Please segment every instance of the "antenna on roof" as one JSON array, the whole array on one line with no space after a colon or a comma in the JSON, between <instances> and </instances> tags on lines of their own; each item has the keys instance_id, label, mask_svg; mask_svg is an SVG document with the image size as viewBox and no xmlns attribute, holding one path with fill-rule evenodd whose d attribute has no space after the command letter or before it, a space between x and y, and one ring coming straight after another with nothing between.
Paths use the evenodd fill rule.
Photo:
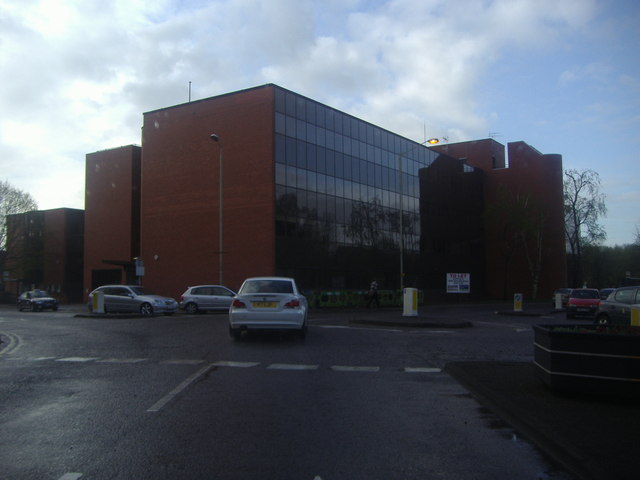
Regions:
<instances>
[{"instance_id":1,"label":"antenna on roof","mask_svg":"<svg viewBox=\"0 0 640 480\"><path fill-rule=\"evenodd\" d=\"M188 101L191 102L191 86L192 82L190 81L187 83L189 84L188 93Z\"/></svg>"},{"instance_id":2,"label":"antenna on roof","mask_svg":"<svg viewBox=\"0 0 640 480\"><path fill-rule=\"evenodd\" d=\"M489 132L488 134L488 138L492 138L492 139L498 136L500 136L502 135L498 132Z\"/></svg>"}]
</instances>

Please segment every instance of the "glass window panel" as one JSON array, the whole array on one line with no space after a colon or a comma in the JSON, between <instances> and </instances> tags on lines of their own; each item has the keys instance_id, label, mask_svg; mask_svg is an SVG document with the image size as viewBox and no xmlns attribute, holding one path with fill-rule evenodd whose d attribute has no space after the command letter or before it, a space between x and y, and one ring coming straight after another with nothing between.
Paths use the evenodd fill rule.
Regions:
<instances>
[{"instance_id":1,"label":"glass window panel","mask_svg":"<svg viewBox=\"0 0 640 480\"><path fill-rule=\"evenodd\" d=\"M316 126L310 123L306 123L306 137L307 141L312 143L316 143Z\"/></svg>"},{"instance_id":2,"label":"glass window panel","mask_svg":"<svg viewBox=\"0 0 640 480\"><path fill-rule=\"evenodd\" d=\"M285 164L295 166L296 164L296 140L290 137L286 137L286 154L285 158L287 163Z\"/></svg>"},{"instance_id":3,"label":"glass window panel","mask_svg":"<svg viewBox=\"0 0 640 480\"><path fill-rule=\"evenodd\" d=\"M286 185L286 166L282 164L276 162L275 167L275 180L276 184L282 185Z\"/></svg>"},{"instance_id":4,"label":"glass window panel","mask_svg":"<svg viewBox=\"0 0 640 480\"><path fill-rule=\"evenodd\" d=\"M327 108L326 113L326 120L325 129L333 131L334 129L334 120L335 112L332 108Z\"/></svg>"},{"instance_id":5,"label":"glass window panel","mask_svg":"<svg viewBox=\"0 0 640 480\"><path fill-rule=\"evenodd\" d=\"M336 215L336 198L333 196L328 195L327 197L326 195L326 216L329 221L335 221Z\"/></svg>"},{"instance_id":6,"label":"glass window panel","mask_svg":"<svg viewBox=\"0 0 640 480\"><path fill-rule=\"evenodd\" d=\"M306 99L302 97L297 96L296 99L296 116L298 119L305 120L306 118Z\"/></svg>"},{"instance_id":7,"label":"glass window panel","mask_svg":"<svg viewBox=\"0 0 640 480\"><path fill-rule=\"evenodd\" d=\"M340 112L335 111L334 122L334 131L338 133L342 133L343 129L343 117L344 115Z\"/></svg>"},{"instance_id":8,"label":"glass window panel","mask_svg":"<svg viewBox=\"0 0 640 480\"><path fill-rule=\"evenodd\" d=\"M357 139L364 142L366 141L366 125L363 121L359 121L357 122L358 126L358 132Z\"/></svg>"},{"instance_id":9,"label":"glass window panel","mask_svg":"<svg viewBox=\"0 0 640 480\"><path fill-rule=\"evenodd\" d=\"M275 159L276 163L286 163L286 143L284 135L275 135Z\"/></svg>"},{"instance_id":10,"label":"glass window panel","mask_svg":"<svg viewBox=\"0 0 640 480\"><path fill-rule=\"evenodd\" d=\"M322 149L322 153L326 153L326 157L324 158L325 166L325 174L335 176L335 152L331 150L326 150ZM318 162L320 162L320 155L318 155Z\"/></svg>"},{"instance_id":11,"label":"glass window panel","mask_svg":"<svg viewBox=\"0 0 640 480\"><path fill-rule=\"evenodd\" d=\"M307 168L306 149L306 143L302 141L298 140L296 143L296 166L300 168Z\"/></svg>"},{"instance_id":12,"label":"glass window panel","mask_svg":"<svg viewBox=\"0 0 640 480\"><path fill-rule=\"evenodd\" d=\"M316 122L316 103L311 101L307 101L306 104L306 121L313 124Z\"/></svg>"},{"instance_id":13,"label":"glass window panel","mask_svg":"<svg viewBox=\"0 0 640 480\"><path fill-rule=\"evenodd\" d=\"M350 179L354 182L358 182L360 181L359 160L356 159L350 156L351 160L351 172Z\"/></svg>"},{"instance_id":14,"label":"glass window panel","mask_svg":"<svg viewBox=\"0 0 640 480\"><path fill-rule=\"evenodd\" d=\"M288 116L286 118L286 135L291 137L295 137L296 135L296 120L294 117Z\"/></svg>"},{"instance_id":15,"label":"glass window panel","mask_svg":"<svg viewBox=\"0 0 640 480\"><path fill-rule=\"evenodd\" d=\"M307 171L299 168L297 169L296 170L296 186L298 189L302 189L306 190L307 188L307 174L306 176Z\"/></svg>"},{"instance_id":16,"label":"glass window panel","mask_svg":"<svg viewBox=\"0 0 640 480\"><path fill-rule=\"evenodd\" d=\"M318 174L316 175L317 183L317 191L323 193L327 192L326 191L326 176L322 174Z\"/></svg>"},{"instance_id":17,"label":"glass window panel","mask_svg":"<svg viewBox=\"0 0 640 480\"><path fill-rule=\"evenodd\" d=\"M323 128L318 128L316 132L316 140L317 144L323 147L326 147L326 130Z\"/></svg>"},{"instance_id":18,"label":"glass window panel","mask_svg":"<svg viewBox=\"0 0 640 480\"><path fill-rule=\"evenodd\" d=\"M313 218L317 215L317 194L314 192L307 192L307 201L306 208L307 206L308 215Z\"/></svg>"},{"instance_id":19,"label":"glass window panel","mask_svg":"<svg viewBox=\"0 0 640 480\"><path fill-rule=\"evenodd\" d=\"M360 160L359 162L360 178L359 182L365 185L368 184L368 162L364 160Z\"/></svg>"},{"instance_id":20,"label":"glass window panel","mask_svg":"<svg viewBox=\"0 0 640 480\"><path fill-rule=\"evenodd\" d=\"M341 153L336 153L335 156L335 176L339 178L344 178L344 162L345 156Z\"/></svg>"},{"instance_id":21,"label":"glass window panel","mask_svg":"<svg viewBox=\"0 0 640 480\"><path fill-rule=\"evenodd\" d=\"M335 218L336 222L341 223L345 223L346 219L345 218L345 200L339 197L335 199Z\"/></svg>"},{"instance_id":22,"label":"glass window panel","mask_svg":"<svg viewBox=\"0 0 640 480\"><path fill-rule=\"evenodd\" d=\"M373 145L369 144L367 144L366 157L365 157L367 161L372 162L374 162L375 158L375 148Z\"/></svg>"},{"instance_id":23,"label":"glass window panel","mask_svg":"<svg viewBox=\"0 0 640 480\"><path fill-rule=\"evenodd\" d=\"M306 140L306 122L302 121L304 120L296 120L296 137L301 140Z\"/></svg>"},{"instance_id":24,"label":"glass window panel","mask_svg":"<svg viewBox=\"0 0 640 480\"><path fill-rule=\"evenodd\" d=\"M323 193L318 193L316 197L316 200L317 218L321 219L325 219L326 217L327 212L326 207L326 195L322 194Z\"/></svg>"},{"instance_id":25,"label":"glass window panel","mask_svg":"<svg viewBox=\"0 0 640 480\"><path fill-rule=\"evenodd\" d=\"M314 145L313 148L315 149L316 153L317 170L320 171L321 167L323 169L321 173L326 173L326 167L327 169L326 160L326 155L327 151L325 148Z\"/></svg>"},{"instance_id":26,"label":"glass window panel","mask_svg":"<svg viewBox=\"0 0 640 480\"><path fill-rule=\"evenodd\" d=\"M375 185L375 166L374 164L370 162L366 162L367 166L367 184L371 186Z\"/></svg>"},{"instance_id":27,"label":"glass window panel","mask_svg":"<svg viewBox=\"0 0 640 480\"><path fill-rule=\"evenodd\" d=\"M382 137L382 130L378 129L380 128L375 128L374 131L374 140L373 142L376 147L381 147Z\"/></svg>"},{"instance_id":28,"label":"glass window panel","mask_svg":"<svg viewBox=\"0 0 640 480\"><path fill-rule=\"evenodd\" d=\"M327 130L326 135L326 148L330 149L334 149L334 132Z\"/></svg>"},{"instance_id":29,"label":"glass window panel","mask_svg":"<svg viewBox=\"0 0 640 480\"><path fill-rule=\"evenodd\" d=\"M275 117L275 130L276 134L286 134L286 118L284 114L276 112Z\"/></svg>"},{"instance_id":30,"label":"glass window panel","mask_svg":"<svg viewBox=\"0 0 640 480\"><path fill-rule=\"evenodd\" d=\"M296 95L291 92L286 92L286 113L288 116L295 117L296 113Z\"/></svg>"},{"instance_id":31,"label":"glass window panel","mask_svg":"<svg viewBox=\"0 0 640 480\"><path fill-rule=\"evenodd\" d=\"M306 170L305 172L306 176L306 188L310 191L322 191L318 189L317 182L317 174L314 172Z\"/></svg>"},{"instance_id":32,"label":"glass window panel","mask_svg":"<svg viewBox=\"0 0 640 480\"><path fill-rule=\"evenodd\" d=\"M351 124L350 117L343 115L342 118L342 132L343 136L351 137Z\"/></svg>"},{"instance_id":33,"label":"glass window panel","mask_svg":"<svg viewBox=\"0 0 640 480\"><path fill-rule=\"evenodd\" d=\"M360 146L360 153L359 157L362 158L367 158L367 144L364 142L359 142Z\"/></svg>"},{"instance_id":34,"label":"glass window panel","mask_svg":"<svg viewBox=\"0 0 640 480\"><path fill-rule=\"evenodd\" d=\"M285 92L279 89L275 89L275 107L276 111L281 113L285 113L286 109L286 105Z\"/></svg>"},{"instance_id":35,"label":"glass window panel","mask_svg":"<svg viewBox=\"0 0 640 480\"><path fill-rule=\"evenodd\" d=\"M297 170L295 167L287 166L286 171L286 185L289 187L297 187Z\"/></svg>"},{"instance_id":36,"label":"glass window panel","mask_svg":"<svg viewBox=\"0 0 640 480\"><path fill-rule=\"evenodd\" d=\"M336 178L335 181L335 194L339 197L344 197L345 193L344 180L340 178Z\"/></svg>"},{"instance_id":37,"label":"glass window panel","mask_svg":"<svg viewBox=\"0 0 640 480\"><path fill-rule=\"evenodd\" d=\"M317 162L317 148L314 144L307 143L306 148L307 156L306 154L307 162L307 168L310 170L321 171Z\"/></svg>"},{"instance_id":38,"label":"glass window panel","mask_svg":"<svg viewBox=\"0 0 640 480\"><path fill-rule=\"evenodd\" d=\"M335 183L336 181L335 177L331 176L327 176L326 179L326 193L330 195L335 195L336 191Z\"/></svg>"},{"instance_id":39,"label":"glass window panel","mask_svg":"<svg viewBox=\"0 0 640 480\"><path fill-rule=\"evenodd\" d=\"M374 141L374 129L373 125L369 124L366 124L367 133L366 138L366 142L371 145L373 145Z\"/></svg>"},{"instance_id":40,"label":"glass window panel","mask_svg":"<svg viewBox=\"0 0 640 480\"><path fill-rule=\"evenodd\" d=\"M319 127L323 127L324 128L326 123L325 120L325 107L322 105L318 104L317 106L316 104L316 123Z\"/></svg>"}]
</instances>

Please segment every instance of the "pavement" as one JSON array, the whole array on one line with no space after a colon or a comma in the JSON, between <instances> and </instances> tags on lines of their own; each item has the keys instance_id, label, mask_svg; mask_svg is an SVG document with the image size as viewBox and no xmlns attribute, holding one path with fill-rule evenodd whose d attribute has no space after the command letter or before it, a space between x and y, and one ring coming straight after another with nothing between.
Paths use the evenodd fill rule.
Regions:
<instances>
[{"instance_id":1,"label":"pavement","mask_svg":"<svg viewBox=\"0 0 640 480\"><path fill-rule=\"evenodd\" d=\"M629 400L603 397L591 397L554 391L545 385L535 374L534 365L530 362L449 362L444 370L467 389L474 398L534 445L549 458L580 480L636 480L640 478L640 403ZM406 328L473 328L473 308L464 309L467 314L456 312L456 306L450 306L421 308L417 316L404 316L395 308L365 309L314 309L310 315L311 323L331 321L359 325ZM546 304L536 304L517 312L505 306L497 306L494 313L498 315L537 317L547 317L552 314L561 315ZM76 316L89 316L84 306L63 306L61 310L77 310ZM541 318L541 323L549 322Z\"/></svg>"}]
</instances>

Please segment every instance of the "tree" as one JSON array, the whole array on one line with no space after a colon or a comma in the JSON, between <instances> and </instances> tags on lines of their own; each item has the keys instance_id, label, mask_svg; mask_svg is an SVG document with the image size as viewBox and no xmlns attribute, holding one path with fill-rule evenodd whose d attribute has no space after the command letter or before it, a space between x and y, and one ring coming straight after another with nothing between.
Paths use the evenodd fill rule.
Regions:
<instances>
[{"instance_id":1,"label":"tree","mask_svg":"<svg viewBox=\"0 0 640 480\"><path fill-rule=\"evenodd\" d=\"M6 216L14 214L23 213L28 211L37 210L38 207L36 202L31 195L12 186L8 182L0 180L0 250L6 250L6 237L7 231Z\"/></svg>"},{"instance_id":2,"label":"tree","mask_svg":"<svg viewBox=\"0 0 640 480\"><path fill-rule=\"evenodd\" d=\"M565 227L566 238L569 246L571 258L571 276L572 285L580 285L582 281L582 255L584 246L597 245L606 239L606 233L598 221L600 216L606 215L605 195L600 191L600 178L597 172L590 170L580 171L571 169L564 172L564 193Z\"/></svg>"},{"instance_id":3,"label":"tree","mask_svg":"<svg viewBox=\"0 0 640 480\"><path fill-rule=\"evenodd\" d=\"M489 222L496 230L501 241L501 250L503 258L503 296L506 300L509 280L509 274L512 259L518 251L522 251L527 262L531 283L532 298L536 299L543 265L542 261L543 243L546 219L542 208L529 194L514 193L504 188L498 188L496 200L488 204L485 214Z\"/></svg>"}]
</instances>

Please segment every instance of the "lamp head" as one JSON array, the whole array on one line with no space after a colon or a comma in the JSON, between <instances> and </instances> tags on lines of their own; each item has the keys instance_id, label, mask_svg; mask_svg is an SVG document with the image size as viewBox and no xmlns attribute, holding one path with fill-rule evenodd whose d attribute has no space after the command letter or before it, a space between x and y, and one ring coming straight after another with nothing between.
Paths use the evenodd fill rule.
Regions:
<instances>
[{"instance_id":1,"label":"lamp head","mask_svg":"<svg viewBox=\"0 0 640 480\"><path fill-rule=\"evenodd\" d=\"M211 140L216 141L214 142L219 142L219 138L217 134L213 133L210 136Z\"/></svg>"}]
</instances>

